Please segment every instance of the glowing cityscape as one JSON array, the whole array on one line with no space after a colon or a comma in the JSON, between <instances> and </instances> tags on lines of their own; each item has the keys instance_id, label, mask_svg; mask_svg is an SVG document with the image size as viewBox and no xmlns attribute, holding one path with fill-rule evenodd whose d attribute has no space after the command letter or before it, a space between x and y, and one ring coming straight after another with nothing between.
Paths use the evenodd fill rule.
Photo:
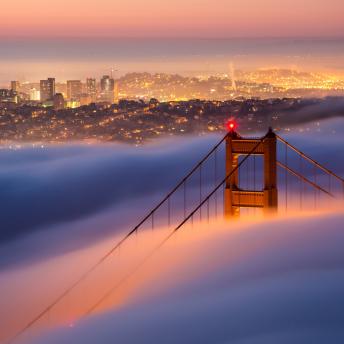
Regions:
<instances>
[{"instance_id":1,"label":"glowing cityscape","mask_svg":"<svg viewBox=\"0 0 344 344\"><path fill-rule=\"evenodd\" d=\"M0 11L0 344L156 344L305 344L344 343L344 226L344 0L216 0L97 0L18 0L2 2Z\"/></svg>"}]
</instances>

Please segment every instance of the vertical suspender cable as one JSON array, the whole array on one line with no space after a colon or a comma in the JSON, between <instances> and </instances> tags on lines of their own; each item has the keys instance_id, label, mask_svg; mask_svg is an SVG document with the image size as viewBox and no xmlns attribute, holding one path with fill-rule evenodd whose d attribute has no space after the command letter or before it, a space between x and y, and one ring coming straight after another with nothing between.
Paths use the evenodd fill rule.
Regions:
<instances>
[{"instance_id":1,"label":"vertical suspender cable","mask_svg":"<svg viewBox=\"0 0 344 344\"><path fill-rule=\"evenodd\" d=\"M288 210L288 177L287 170L285 170L285 205L286 213ZM288 166L288 147L285 143L285 166L289 167Z\"/></svg>"},{"instance_id":2,"label":"vertical suspender cable","mask_svg":"<svg viewBox=\"0 0 344 344\"><path fill-rule=\"evenodd\" d=\"M249 162L250 160L248 159L246 163L246 183L245 188L249 190L250 189L249 184Z\"/></svg>"},{"instance_id":3,"label":"vertical suspender cable","mask_svg":"<svg viewBox=\"0 0 344 344\"><path fill-rule=\"evenodd\" d=\"M167 201L168 205L168 228L170 227L171 221L171 211L170 207L171 208L170 202L170 198L169 196Z\"/></svg>"},{"instance_id":4,"label":"vertical suspender cable","mask_svg":"<svg viewBox=\"0 0 344 344\"><path fill-rule=\"evenodd\" d=\"M317 209L317 191L315 188L314 195L314 208ZM313 166L314 179L314 183L317 184L316 171L316 166L314 165L313 164L314 168Z\"/></svg>"},{"instance_id":5,"label":"vertical suspender cable","mask_svg":"<svg viewBox=\"0 0 344 344\"><path fill-rule=\"evenodd\" d=\"M209 206L209 197L207 200L207 223L209 224L210 213Z\"/></svg>"},{"instance_id":6,"label":"vertical suspender cable","mask_svg":"<svg viewBox=\"0 0 344 344\"><path fill-rule=\"evenodd\" d=\"M300 180L300 186L299 184L300 191L299 189L300 193L300 210L302 210L302 209L303 203L302 205L303 198L302 200L303 194L303 184L301 178ZM303 156L299 155L300 170L300 174L303 175L303 164L302 157Z\"/></svg>"},{"instance_id":7,"label":"vertical suspender cable","mask_svg":"<svg viewBox=\"0 0 344 344\"><path fill-rule=\"evenodd\" d=\"M184 212L184 220L186 217L186 181L184 181L183 186L183 196Z\"/></svg>"},{"instance_id":8,"label":"vertical suspender cable","mask_svg":"<svg viewBox=\"0 0 344 344\"><path fill-rule=\"evenodd\" d=\"M217 148L214 153L214 187L216 187L217 181ZM217 193L216 191L214 196L215 208L215 218L217 218Z\"/></svg>"},{"instance_id":9,"label":"vertical suspender cable","mask_svg":"<svg viewBox=\"0 0 344 344\"><path fill-rule=\"evenodd\" d=\"M202 200L202 164L200 164L199 169L199 204L201 204ZM202 221L202 207L198 210L200 210L200 221Z\"/></svg>"}]
</instances>

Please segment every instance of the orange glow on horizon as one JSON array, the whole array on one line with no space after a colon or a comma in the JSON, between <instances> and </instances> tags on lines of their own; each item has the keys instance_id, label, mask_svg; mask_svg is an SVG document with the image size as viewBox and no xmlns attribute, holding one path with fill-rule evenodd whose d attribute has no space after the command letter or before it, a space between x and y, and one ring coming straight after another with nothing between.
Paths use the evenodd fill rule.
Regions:
<instances>
[{"instance_id":1,"label":"orange glow on horizon","mask_svg":"<svg viewBox=\"0 0 344 344\"><path fill-rule=\"evenodd\" d=\"M7 1L2 4L0 15L0 32L4 35L14 36L18 35L49 36L136 36L145 37L149 36L162 37L168 36L187 37L226 37L261 36L265 37L278 36L341 36L344 29L342 14L344 10L344 3L340 0L333 0L331 4L307 0L302 2L291 0L287 3L270 0L217 1L215 6L211 0L189 1L176 0L172 7L169 2L163 2L156 0L134 0L120 1L100 0L96 2L88 0L63 0L52 3L42 0L27 1L20 0L16 2Z\"/></svg>"}]
</instances>

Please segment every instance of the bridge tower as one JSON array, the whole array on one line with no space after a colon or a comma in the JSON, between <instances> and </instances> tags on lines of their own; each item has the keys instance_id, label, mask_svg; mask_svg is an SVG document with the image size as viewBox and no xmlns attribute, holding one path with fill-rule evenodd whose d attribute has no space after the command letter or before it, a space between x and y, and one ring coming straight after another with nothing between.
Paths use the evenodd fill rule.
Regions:
<instances>
[{"instance_id":1,"label":"bridge tower","mask_svg":"<svg viewBox=\"0 0 344 344\"><path fill-rule=\"evenodd\" d=\"M235 170L226 181L224 199L224 211L226 219L239 216L241 207L252 207L263 208L265 213L269 213L277 211L278 197L277 184L276 136L270 127L268 132L264 139L244 138L231 129L226 139L226 176ZM240 155L250 155L248 154L264 156L264 186L263 190L243 190L239 188L239 177L240 169L237 168Z\"/></svg>"}]
</instances>

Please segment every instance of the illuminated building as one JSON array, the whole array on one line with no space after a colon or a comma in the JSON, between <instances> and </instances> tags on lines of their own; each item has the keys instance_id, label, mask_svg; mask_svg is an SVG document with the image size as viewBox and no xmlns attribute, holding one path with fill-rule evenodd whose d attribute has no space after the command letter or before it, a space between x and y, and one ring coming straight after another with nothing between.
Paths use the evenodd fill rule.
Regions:
<instances>
[{"instance_id":1,"label":"illuminated building","mask_svg":"<svg viewBox=\"0 0 344 344\"><path fill-rule=\"evenodd\" d=\"M67 101L67 108L78 108L80 105L80 101L76 101L74 100L72 101Z\"/></svg>"},{"instance_id":2,"label":"illuminated building","mask_svg":"<svg viewBox=\"0 0 344 344\"><path fill-rule=\"evenodd\" d=\"M100 85L101 83L101 96L103 101L106 101L112 103L114 102L114 94L115 84L114 79L107 75L104 75L101 80Z\"/></svg>"},{"instance_id":3,"label":"illuminated building","mask_svg":"<svg viewBox=\"0 0 344 344\"><path fill-rule=\"evenodd\" d=\"M59 110L64 109L65 106L64 102L64 98L62 94L63 93L56 93L53 98L53 105L55 110Z\"/></svg>"},{"instance_id":4,"label":"illuminated building","mask_svg":"<svg viewBox=\"0 0 344 344\"><path fill-rule=\"evenodd\" d=\"M115 82L114 87L114 102L118 104L119 100L119 83L117 82Z\"/></svg>"},{"instance_id":5,"label":"illuminated building","mask_svg":"<svg viewBox=\"0 0 344 344\"><path fill-rule=\"evenodd\" d=\"M46 80L40 80L40 99L43 103L44 102L48 100L52 100L54 95L55 95L55 78L49 78Z\"/></svg>"},{"instance_id":6,"label":"illuminated building","mask_svg":"<svg viewBox=\"0 0 344 344\"><path fill-rule=\"evenodd\" d=\"M86 81L86 93L91 97L91 101L94 102L95 102L97 93L97 90L96 79L92 78L87 78Z\"/></svg>"},{"instance_id":7,"label":"illuminated building","mask_svg":"<svg viewBox=\"0 0 344 344\"><path fill-rule=\"evenodd\" d=\"M40 99L40 91L35 88L31 88L29 92L29 99L32 101L39 101Z\"/></svg>"},{"instance_id":8,"label":"illuminated building","mask_svg":"<svg viewBox=\"0 0 344 344\"><path fill-rule=\"evenodd\" d=\"M17 93L15 91L6 89L0 89L0 102L6 102L17 103Z\"/></svg>"},{"instance_id":9,"label":"illuminated building","mask_svg":"<svg viewBox=\"0 0 344 344\"><path fill-rule=\"evenodd\" d=\"M80 104L80 106L88 105L93 102L94 102L92 98L89 94L82 94L82 96L81 94L79 98Z\"/></svg>"},{"instance_id":10,"label":"illuminated building","mask_svg":"<svg viewBox=\"0 0 344 344\"><path fill-rule=\"evenodd\" d=\"M19 91L20 85L19 81L11 81L11 90L18 93Z\"/></svg>"},{"instance_id":11,"label":"illuminated building","mask_svg":"<svg viewBox=\"0 0 344 344\"><path fill-rule=\"evenodd\" d=\"M70 100L77 100L79 99L81 94L82 94L82 84L80 80L68 80L67 83L67 98Z\"/></svg>"}]
</instances>

